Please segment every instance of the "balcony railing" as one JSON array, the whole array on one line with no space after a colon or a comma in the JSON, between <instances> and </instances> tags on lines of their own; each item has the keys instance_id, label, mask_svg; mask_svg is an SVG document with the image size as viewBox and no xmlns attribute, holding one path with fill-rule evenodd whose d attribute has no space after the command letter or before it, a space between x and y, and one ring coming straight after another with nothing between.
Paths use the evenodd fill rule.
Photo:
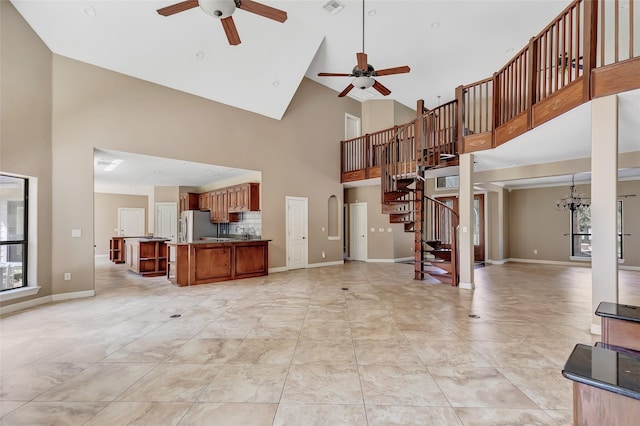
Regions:
<instances>
[{"instance_id":1,"label":"balcony railing","mask_svg":"<svg viewBox=\"0 0 640 426\"><path fill-rule=\"evenodd\" d=\"M545 122L550 120L593 98L640 88L640 0L575 0L511 59L506 65L491 77L456 88L456 100L443 106L426 113L420 108L416 116L424 122L415 143L426 150L422 156L418 153L419 166L438 167L440 154L454 155L494 148ZM396 134L398 126L342 143L342 181L363 179L380 176L379 168L382 146ZM448 146L444 151L443 140ZM452 146L455 151L447 151Z\"/></svg>"}]
</instances>

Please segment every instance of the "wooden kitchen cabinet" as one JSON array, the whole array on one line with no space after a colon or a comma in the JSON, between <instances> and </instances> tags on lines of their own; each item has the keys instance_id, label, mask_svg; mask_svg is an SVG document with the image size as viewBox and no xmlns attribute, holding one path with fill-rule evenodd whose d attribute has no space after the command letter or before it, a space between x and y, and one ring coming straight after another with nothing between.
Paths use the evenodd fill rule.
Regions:
<instances>
[{"instance_id":1,"label":"wooden kitchen cabinet","mask_svg":"<svg viewBox=\"0 0 640 426\"><path fill-rule=\"evenodd\" d=\"M188 210L199 210L199 194L195 193L181 193L179 196L179 208L180 212Z\"/></svg>"},{"instance_id":2,"label":"wooden kitchen cabinet","mask_svg":"<svg viewBox=\"0 0 640 426\"><path fill-rule=\"evenodd\" d=\"M166 274L167 266L167 239L126 238L125 243L126 263L131 271L143 276L160 276Z\"/></svg>"},{"instance_id":3,"label":"wooden kitchen cabinet","mask_svg":"<svg viewBox=\"0 0 640 426\"><path fill-rule=\"evenodd\" d=\"M229 212L237 213L238 212L259 211L260 207L259 200L259 183L245 183L229 188Z\"/></svg>"},{"instance_id":4,"label":"wooden kitchen cabinet","mask_svg":"<svg viewBox=\"0 0 640 426\"><path fill-rule=\"evenodd\" d=\"M109 245L110 243L109 257L111 261L117 264L124 263L125 261L125 250L124 237L111 237Z\"/></svg>"},{"instance_id":5,"label":"wooden kitchen cabinet","mask_svg":"<svg viewBox=\"0 0 640 426\"><path fill-rule=\"evenodd\" d=\"M212 193L209 192L205 193L199 194L198 209L202 211L210 211L211 207L211 194Z\"/></svg>"}]
</instances>

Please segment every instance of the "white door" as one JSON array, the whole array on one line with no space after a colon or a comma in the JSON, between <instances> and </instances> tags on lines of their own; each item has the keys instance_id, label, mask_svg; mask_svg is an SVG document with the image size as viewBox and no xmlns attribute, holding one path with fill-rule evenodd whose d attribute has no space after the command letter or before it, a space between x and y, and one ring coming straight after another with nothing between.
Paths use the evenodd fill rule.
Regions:
<instances>
[{"instance_id":1,"label":"white door","mask_svg":"<svg viewBox=\"0 0 640 426\"><path fill-rule=\"evenodd\" d=\"M361 136L361 123L360 118L350 114L345 113L345 140L352 139Z\"/></svg>"},{"instance_id":2,"label":"white door","mask_svg":"<svg viewBox=\"0 0 640 426\"><path fill-rule=\"evenodd\" d=\"M287 265L287 269L298 269L307 267L308 257L308 199L300 197L292 197L286 196L286 210L287 214L286 219L287 245L286 244Z\"/></svg>"},{"instance_id":3,"label":"white door","mask_svg":"<svg viewBox=\"0 0 640 426\"><path fill-rule=\"evenodd\" d=\"M146 235L145 228L145 208L118 208L118 227L119 231L118 235L127 237L142 236Z\"/></svg>"},{"instance_id":4,"label":"white door","mask_svg":"<svg viewBox=\"0 0 640 426\"><path fill-rule=\"evenodd\" d=\"M167 202L163 203L155 203L155 232L153 236L165 238L169 238L173 243L177 243L177 203L173 202Z\"/></svg>"},{"instance_id":5,"label":"white door","mask_svg":"<svg viewBox=\"0 0 640 426\"><path fill-rule=\"evenodd\" d=\"M352 203L350 206L350 259L358 261L367 261L367 203Z\"/></svg>"}]
</instances>

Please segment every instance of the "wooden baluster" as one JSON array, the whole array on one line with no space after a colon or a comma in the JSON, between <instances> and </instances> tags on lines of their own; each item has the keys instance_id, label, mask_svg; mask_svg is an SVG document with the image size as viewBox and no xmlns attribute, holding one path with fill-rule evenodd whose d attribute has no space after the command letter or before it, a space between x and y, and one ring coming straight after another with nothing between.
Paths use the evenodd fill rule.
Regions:
<instances>
[{"instance_id":1,"label":"wooden baluster","mask_svg":"<svg viewBox=\"0 0 640 426\"><path fill-rule=\"evenodd\" d=\"M590 85L591 81L591 72L596 66L597 62L597 45L598 23L598 4L597 0L585 0L584 4L585 8L584 13L584 50L583 54L584 58L583 63L583 101L587 101L591 99Z\"/></svg>"},{"instance_id":2,"label":"wooden baluster","mask_svg":"<svg viewBox=\"0 0 640 426\"><path fill-rule=\"evenodd\" d=\"M619 63L619 0L614 0L614 38L615 40L614 44L615 48L614 53L614 63Z\"/></svg>"},{"instance_id":3,"label":"wooden baluster","mask_svg":"<svg viewBox=\"0 0 640 426\"><path fill-rule=\"evenodd\" d=\"M568 82L572 82L574 79L574 69L578 68L578 63L573 56L573 8L569 11L568 28L568 57L569 65L568 63L569 68Z\"/></svg>"}]
</instances>

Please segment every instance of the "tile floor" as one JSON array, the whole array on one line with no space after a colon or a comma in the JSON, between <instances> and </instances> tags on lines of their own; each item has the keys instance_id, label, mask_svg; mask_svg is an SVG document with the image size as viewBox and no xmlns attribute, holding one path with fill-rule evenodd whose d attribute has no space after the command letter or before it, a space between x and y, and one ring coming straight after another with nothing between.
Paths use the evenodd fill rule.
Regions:
<instances>
[{"instance_id":1,"label":"tile floor","mask_svg":"<svg viewBox=\"0 0 640 426\"><path fill-rule=\"evenodd\" d=\"M229 283L177 288L161 278L141 278L100 258L96 264L96 297L57 302L1 317L0 321L1 352L0 423L7 426L20 425L306 425L570 425L572 420L571 383L561 376L561 369L574 344L596 342L588 331L591 318L590 270L586 268L521 264L496 265L476 270L476 290L469 291L413 281L412 265L349 263L339 266L287 272ZM640 272L620 271L620 301L640 305Z\"/></svg>"}]
</instances>

